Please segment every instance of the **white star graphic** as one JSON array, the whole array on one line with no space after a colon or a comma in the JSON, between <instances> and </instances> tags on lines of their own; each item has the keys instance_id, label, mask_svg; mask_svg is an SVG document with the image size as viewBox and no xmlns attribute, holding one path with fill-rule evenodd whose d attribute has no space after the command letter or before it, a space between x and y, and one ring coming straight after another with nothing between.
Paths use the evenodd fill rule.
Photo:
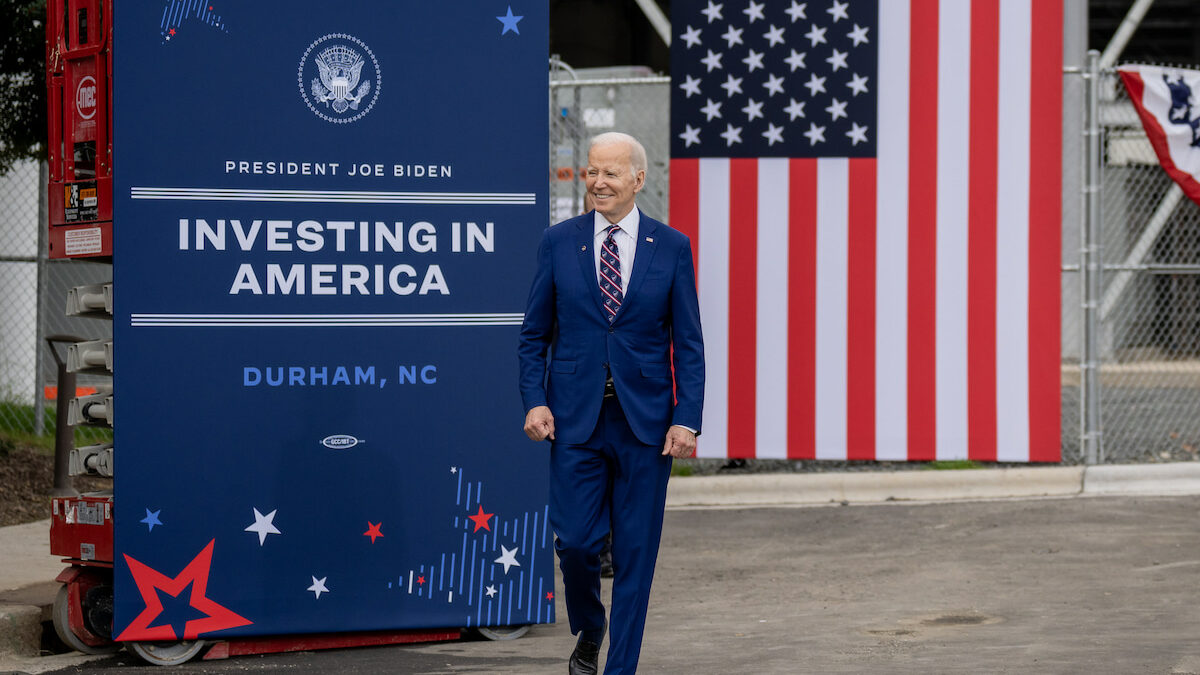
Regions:
<instances>
[{"instance_id":1,"label":"white star graphic","mask_svg":"<svg viewBox=\"0 0 1200 675\"><path fill-rule=\"evenodd\" d=\"M769 30L762 36L770 42L770 46L774 46L778 44L782 44L784 40L783 36L784 28L771 25Z\"/></svg>"},{"instance_id":2,"label":"white star graphic","mask_svg":"<svg viewBox=\"0 0 1200 675\"><path fill-rule=\"evenodd\" d=\"M846 108L847 103L834 98L830 106L823 109L831 114L831 121L835 121L842 117L847 117Z\"/></svg>"},{"instance_id":3,"label":"white star graphic","mask_svg":"<svg viewBox=\"0 0 1200 675\"><path fill-rule=\"evenodd\" d=\"M793 121L798 117L804 117L805 115L804 110L805 102L797 101L794 99L790 99L790 104L784 108L784 111L789 114L789 121Z\"/></svg>"},{"instance_id":4,"label":"white star graphic","mask_svg":"<svg viewBox=\"0 0 1200 675\"><path fill-rule=\"evenodd\" d=\"M806 11L807 3L798 3L794 0L792 0L790 7L784 11L790 16L793 23L799 19L806 19Z\"/></svg>"},{"instance_id":5,"label":"white star graphic","mask_svg":"<svg viewBox=\"0 0 1200 675\"><path fill-rule=\"evenodd\" d=\"M805 64L806 53L799 53L792 49L790 56L783 60L789 65L792 73L793 72L798 69L806 69L806 62Z\"/></svg>"},{"instance_id":6,"label":"white star graphic","mask_svg":"<svg viewBox=\"0 0 1200 675\"><path fill-rule=\"evenodd\" d=\"M763 68L763 58L764 54L755 51L751 48L747 57L741 60L743 63L747 64L748 70L752 73L757 68Z\"/></svg>"},{"instance_id":7,"label":"white star graphic","mask_svg":"<svg viewBox=\"0 0 1200 675\"><path fill-rule=\"evenodd\" d=\"M720 118L722 115L720 110L722 103L716 102L710 98L706 100L708 104L700 109L707 117L706 121L711 121L715 118Z\"/></svg>"},{"instance_id":8,"label":"white star graphic","mask_svg":"<svg viewBox=\"0 0 1200 675\"><path fill-rule=\"evenodd\" d=\"M769 91L769 95L772 96L777 93L783 93L783 78L772 74L768 76L768 81L762 84Z\"/></svg>"},{"instance_id":9,"label":"white star graphic","mask_svg":"<svg viewBox=\"0 0 1200 675\"><path fill-rule=\"evenodd\" d=\"M686 31L679 36L687 43L687 48L701 43L700 30L689 25Z\"/></svg>"},{"instance_id":10,"label":"white star graphic","mask_svg":"<svg viewBox=\"0 0 1200 675\"><path fill-rule=\"evenodd\" d=\"M764 3L757 3L752 0L750 0L748 7L742 11L747 15L749 23L753 23L757 19L764 19L763 9L764 7Z\"/></svg>"},{"instance_id":11,"label":"white star graphic","mask_svg":"<svg viewBox=\"0 0 1200 675\"><path fill-rule=\"evenodd\" d=\"M775 125L773 123L769 123L767 130L762 133L763 137L768 140L769 145L773 146L777 142L783 143L783 138L782 134L783 128Z\"/></svg>"},{"instance_id":12,"label":"white star graphic","mask_svg":"<svg viewBox=\"0 0 1200 675\"><path fill-rule=\"evenodd\" d=\"M834 49L832 55L828 58L824 60L831 65L833 72L837 72L839 69L847 67L847 53L838 51L837 49Z\"/></svg>"},{"instance_id":13,"label":"white star graphic","mask_svg":"<svg viewBox=\"0 0 1200 675\"><path fill-rule=\"evenodd\" d=\"M726 82L720 85L721 87L725 89L727 93L727 97L732 97L734 93L742 93L741 85L743 78L735 78L730 73L727 77Z\"/></svg>"},{"instance_id":14,"label":"white star graphic","mask_svg":"<svg viewBox=\"0 0 1200 675\"><path fill-rule=\"evenodd\" d=\"M834 0L833 5L825 11L830 14L834 23L843 18L849 19L846 11L848 7L848 3L842 3Z\"/></svg>"},{"instance_id":15,"label":"white star graphic","mask_svg":"<svg viewBox=\"0 0 1200 675\"><path fill-rule=\"evenodd\" d=\"M723 19L722 13L723 4L715 4L710 0L709 0L707 8L700 11L707 16L709 24L718 19Z\"/></svg>"},{"instance_id":16,"label":"white star graphic","mask_svg":"<svg viewBox=\"0 0 1200 675\"><path fill-rule=\"evenodd\" d=\"M815 46L820 43L825 43L827 42L825 37L826 29L817 27L815 24L810 27L810 31L803 36L809 38L811 43L810 46Z\"/></svg>"},{"instance_id":17,"label":"white star graphic","mask_svg":"<svg viewBox=\"0 0 1200 675\"><path fill-rule=\"evenodd\" d=\"M722 53L715 53L710 49L708 52L706 57L699 60L707 66L707 73L717 68L723 68L721 63Z\"/></svg>"},{"instance_id":18,"label":"white star graphic","mask_svg":"<svg viewBox=\"0 0 1200 675\"><path fill-rule=\"evenodd\" d=\"M700 88L701 79L687 75L685 82L680 84L680 88L685 91L687 98L694 94L698 95L701 93Z\"/></svg>"},{"instance_id":19,"label":"white star graphic","mask_svg":"<svg viewBox=\"0 0 1200 675\"><path fill-rule=\"evenodd\" d=\"M273 519L277 512L277 509L264 516L255 507L253 510L255 522L243 530L245 531L258 533L261 547L263 545L268 534L282 534L273 524Z\"/></svg>"},{"instance_id":20,"label":"white star graphic","mask_svg":"<svg viewBox=\"0 0 1200 675\"><path fill-rule=\"evenodd\" d=\"M315 599L319 599L320 595L324 592L326 593L330 592L325 583L328 577L323 577L318 580L315 576L311 576L313 584L305 590L315 592Z\"/></svg>"},{"instance_id":21,"label":"white star graphic","mask_svg":"<svg viewBox=\"0 0 1200 675\"><path fill-rule=\"evenodd\" d=\"M868 27L861 27L857 24L854 24L854 29L846 35L854 42L854 46L856 47L863 43L869 42L867 35Z\"/></svg>"},{"instance_id":22,"label":"white star graphic","mask_svg":"<svg viewBox=\"0 0 1200 675\"><path fill-rule=\"evenodd\" d=\"M494 597L497 593L497 588L493 585L488 585L485 589L485 593L488 598Z\"/></svg>"},{"instance_id":23,"label":"white star graphic","mask_svg":"<svg viewBox=\"0 0 1200 675\"><path fill-rule=\"evenodd\" d=\"M734 28L731 24L722 36L727 42L728 47L732 48L734 44L743 44L742 34L744 29Z\"/></svg>"},{"instance_id":24,"label":"white star graphic","mask_svg":"<svg viewBox=\"0 0 1200 675\"><path fill-rule=\"evenodd\" d=\"M763 118L762 109L763 104L752 99L748 99L748 105L740 109L748 115L748 121L753 121L756 117Z\"/></svg>"},{"instance_id":25,"label":"white star graphic","mask_svg":"<svg viewBox=\"0 0 1200 675\"><path fill-rule=\"evenodd\" d=\"M520 566L520 564L515 557L520 547L515 547L511 550L501 544L502 552L502 556L493 562L504 565L504 573L507 574L511 566Z\"/></svg>"},{"instance_id":26,"label":"white star graphic","mask_svg":"<svg viewBox=\"0 0 1200 675\"><path fill-rule=\"evenodd\" d=\"M851 81L846 84L852 91L854 95L861 93L865 93L869 90L866 85L867 79L865 76L861 76L857 74L853 74Z\"/></svg>"},{"instance_id":27,"label":"white star graphic","mask_svg":"<svg viewBox=\"0 0 1200 675\"><path fill-rule=\"evenodd\" d=\"M810 129L802 134L810 140L810 146L812 146L819 142L824 142L824 135L825 127L815 125L815 123L810 123Z\"/></svg>"},{"instance_id":28,"label":"white star graphic","mask_svg":"<svg viewBox=\"0 0 1200 675\"><path fill-rule=\"evenodd\" d=\"M803 85L810 90L810 97L815 96L818 92L823 93L826 91L824 83L825 83L826 77L818 77L814 72L810 77L809 81Z\"/></svg>"},{"instance_id":29,"label":"white star graphic","mask_svg":"<svg viewBox=\"0 0 1200 675\"><path fill-rule=\"evenodd\" d=\"M450 473L454 474L457 473L457 467L453 467L453 465L450 469Z\"/></svg>"},{"instance_id":30,"label":"white star graphic","mask_svg":"<svg viewBox=\"0 0 1200 675\"><path fill-rule=\"evenodd\" d=\"M699 134L700 130L698 128L694 128L690 125L686 125L685 131L679 134L680 138L685 141L685 147L689 147L694 144L700 144L700 139Z\"/></svg>"},{"instance_id":31,"label":"white star graphic","mask_svg":"<svg viewBox=\"0 0 1200 675\"><path fill-rule=\"evenodd\" d=\"M852 123L852 129L846 132L846 136L851 139L853 145L857 145L860 141L865 143L867 140L866 134L867 130L867 126L861 126L856 123Z\"/></svg>"},{"instance_id":32,"label":"white star graphic","mask_svg":"<svg viewBox=\"0 0 1200 675\"><path fill-rule=\"evenodd\" d=\"M742 142L741 135L742 127L734 127L730 124L727 123L727 130L723 132L719 135L727 141L727 147L732 146L735 142L738 143Z\"/></svg>"}]
</instances>

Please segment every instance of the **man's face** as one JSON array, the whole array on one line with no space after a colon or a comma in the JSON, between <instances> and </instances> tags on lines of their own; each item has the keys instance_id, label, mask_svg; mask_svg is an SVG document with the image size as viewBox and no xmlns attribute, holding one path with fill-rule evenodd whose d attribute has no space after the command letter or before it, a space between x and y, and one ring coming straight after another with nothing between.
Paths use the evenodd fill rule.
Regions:
<instances>
[{"instance_id":1,"label":"man's face","mask_svg":"<svg viewBox=\"0 0 1200 675\"><path fill-rule=\"evenodd\" d=\"M618 222L633 209L636 194L644 185L645 171L633 172L630 147L625 142L595 146L589 153L586 181L587 191L591 195L595 210L612 223Z\"/></svg>"}]
</instances>

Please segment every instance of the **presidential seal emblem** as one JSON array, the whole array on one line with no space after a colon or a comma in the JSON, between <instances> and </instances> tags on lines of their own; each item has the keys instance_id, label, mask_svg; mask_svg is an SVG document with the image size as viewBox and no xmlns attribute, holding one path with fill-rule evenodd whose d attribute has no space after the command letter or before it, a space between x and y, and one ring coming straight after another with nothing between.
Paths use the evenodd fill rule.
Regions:
<instances>
[{"instance_id":1,"label":"presidential seal emblem","mask_svg":"<svg viewBox=\"0 0 1200 675\"><path fill-rule=\"evenodd\" d=\"M382 80L378 61L368 46L356 37L341 33L333 33L321 37L308 46L301 58L298 69L298 79L301 96L309 109L319 117L327 121L340 124L353 122L363 117L371 110L379 96Z\"/></svg>"}]
</instances>

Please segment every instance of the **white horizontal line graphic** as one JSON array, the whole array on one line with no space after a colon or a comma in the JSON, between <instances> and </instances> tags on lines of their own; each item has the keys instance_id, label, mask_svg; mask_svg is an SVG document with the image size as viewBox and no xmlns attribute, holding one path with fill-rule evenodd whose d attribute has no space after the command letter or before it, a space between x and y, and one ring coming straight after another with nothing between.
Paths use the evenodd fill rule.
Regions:
<instances>
[{"instance_id":1,"label":"white horizontal line graphic","mask_svg":"<svg viewBox=\"0 0 1200 675\"><path fill-rule=\"evenodd\" d=\"M222 188L134 187L130 187L131 198L141 200L214 201L310 202L342 203L417 204L484 205L536 205L536 193L414 192L295 190L242 189Z\"/></svg>"},{"instance_id":2,"label":"white horizontal line graphic","mask_svg":"<svg viewBox=\"0 0 1200 675\"><path fill-rule=\"evenodd\" d=\"M524 315L520 313L429 314L166 314L136 313L131 315L131 327L200 327L204 326L219 327L348 327L353 326L400 327L479 326L520 326Z\"/></svg>"}]
</instances>

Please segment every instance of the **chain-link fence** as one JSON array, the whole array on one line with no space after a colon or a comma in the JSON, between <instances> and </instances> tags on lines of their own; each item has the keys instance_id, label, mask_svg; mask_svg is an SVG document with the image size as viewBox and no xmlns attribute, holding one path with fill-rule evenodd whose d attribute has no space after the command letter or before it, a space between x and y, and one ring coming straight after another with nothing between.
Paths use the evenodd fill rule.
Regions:
<instances>
[{"instance_id":1,"label":"chain-link fence","mask_svg":"<svg viewBox=\"0 0 1200 675\"><path fill-rule=\"evenodd\" d=\"M1100 169L1100 292L1096 314L1102 461L1160 461L1170 459L1196 459L1200 451L1200 207L1188 200L1161 167L1116 71L1105 71L1097 79L1101 138Z\"/></svg>"}]
</instances>

